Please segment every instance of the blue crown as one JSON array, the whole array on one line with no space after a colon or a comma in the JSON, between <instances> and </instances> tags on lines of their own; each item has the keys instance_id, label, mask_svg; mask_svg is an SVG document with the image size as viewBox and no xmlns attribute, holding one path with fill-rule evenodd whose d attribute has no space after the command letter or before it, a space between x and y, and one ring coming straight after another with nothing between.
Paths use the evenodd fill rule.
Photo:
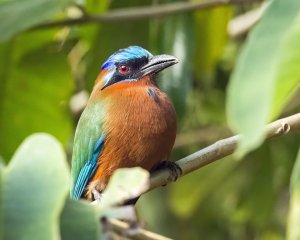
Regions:
<instances>
[{"instance_id":1,"label":"blue crown","mask_svg":"<svg viewBox=\"0 0 300 240\"><path fill-rule=\"evenodd\" d=\"M119 50L110 56L104 63L101 68L102 69L107 69L111 67L113 65L118 62L121 62L136 58L140 58L145 57L149 58L149 57L153 56L150 52L141 47L137 46L129 46L129 47L122 49Z\"/></svg>"}]
</instances>

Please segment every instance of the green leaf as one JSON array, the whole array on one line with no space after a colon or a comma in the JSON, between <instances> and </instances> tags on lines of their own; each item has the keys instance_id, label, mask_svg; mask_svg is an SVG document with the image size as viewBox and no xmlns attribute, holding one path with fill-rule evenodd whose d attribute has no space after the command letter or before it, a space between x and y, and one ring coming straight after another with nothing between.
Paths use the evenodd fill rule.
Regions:
<instances>
[{"instance_id":1,"label":"green leaf","mask_svg":"<svg viewBox=\"0 0 300 240\"><path fill-rule=\"evenodd\" d=\"M0 41L4 41L7 40L17 33L21 31L25 30L35 25L51 18L63 8L63 7L72 0L9 0L11 1L0 2L0 30L1 34L0 37Z\"/></svg>"},{"instance_id":2,"label":"green leaf","mask_svg":"<svg viewBox=\"0 0 300 240\"><path fill-rule=\"evenodd\" d=\"M136 213L135 209L133 205L119 206L129 200L134 199L138 197L144 192L148 189L150 183L149 180L150 175L148 171L139 167L135 167L133 168L125 168L117 169L114 173L109 182L99 202L95 201L93 204L99 204L99 212L101 217L108 217L122 219L132 221L136 221Z\"/></svg>"},{"instance_id":3,"label":"green leaf","mask_svg":"<svg viewBox=\"0 0 300 240\"><path fill-rule=\"evenodd\" d=\"M124 202L127 200L132 199L137 197L146 190L149 186L149 172L139 167L133 168L124 168L116 170L110 180L101 200L101 207L103 208L116 205Z\"/></svg>"},{"instance_id":4,"label":"green leaf","mask_svg":"<svg viewBox=\"0 0 300 240\"><path fill-rule=\"evenodd\" d=\"M300 12L298 16L293 23L291 27L282 40L282 46L279 50L279 56L278 70L276 78L275 92L273 98L273 108L272 117L274 118L279 115L283 108L285 106L296 91L300 84L300 69L299 65L300 61L300 46L299 42L300 36Z\"/></svg>"},{"instance_id":5,"label":"green leaf","mask_svg":"<svg viewBox=\"0 0 300 240\"><path fill-rule=\"evenodd\" d=\"M131 205L127 205L118 207L111 207L101 208L101 206L100 207L100 215L101 217L112 218L120 219L130 221L132 222L137 221L136 211L135 206L130 204ZM101 203L99 204L101 205Z\"/></svg>"},{"instance_id":6,"label":"green leaf","mask_svg":"<svg viewBox=\"0 0 300 240\"><path fill-rule=\"evenodd\" d=\"M296 159L292 173L291 181L290 186L291 195L290 200L290 205L288 221L287 230L287 239L290 240L296 240L300 239L300 230L299 226L300 218L300 150L299 148L297 159Z\"/></svg>"},{"instance_id":7,"label":"green leaf","mask_svg":"<svg viewBox=\"0 0 300 240\"><path fill-rule=\"evenodd\" d=\"M90 240L100 240L100 218L99 211L96 207L91 205L89 202L79 201L75 201L68 199L61 215L61 236L63 240L70 240L68 239L77 240L83 240L81 239Z\"/></svg>"},{"instance_id":8,"label":"green leaf","mask_svg":"<svg viewBox=\"0 0 300 240\"><path fill-rule=\"evenodd\" d=\"M1 170L1 195L0 208L3 212L1 213L0 224L3 228L1 232L4 239L8 240L12 239L39 239L50 240L59 239L59 216L64 204L65 199L68 194L70 178L65 154L60 144L52 136L45 134L34 134L25 140L19 148L8 166Z\"/></svg>"},{"instance_id":9,"label":"green leaf","mask_svg":"<svg viewBox=\"0 0 300 240\"><path fill-rule=\"evenodd\" d=\"M236 67L232 75L228 89L227 105L228 121L234 131L243 135L243 139L239 145L239 149L240 153L244 153L260 145L263 140L264 134L264 127L270 119L272 108L272 101L274 98L274 92L277 80L282 84L295 85L295 78L299 78L299 74L294 76L292 70L296 74L300 71L295 71L294 66L300 63L296 62L287 68L287 62L296 60L300 52L292 48L291 49L286 45L297 40L291 40L295 35L295 27L291 27L299 13L300 7L300 2L296 0L285 1L275 0L270 3L261 19L249 36L240 56ZM288 91L283 91L285 97L289 92L290 87L287 87ZM283 78L286 83L283 83Z\"/></svg>"}]
</instances>

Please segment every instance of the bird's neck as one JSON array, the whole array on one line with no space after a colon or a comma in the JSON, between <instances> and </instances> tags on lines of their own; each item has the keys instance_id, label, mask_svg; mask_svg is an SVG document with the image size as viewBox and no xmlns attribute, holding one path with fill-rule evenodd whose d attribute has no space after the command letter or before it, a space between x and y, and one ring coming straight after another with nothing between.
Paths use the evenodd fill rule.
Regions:
<instances>
[{"instance_id":1,"label":"bird's neck","mask_svg":"<svg viewBox=\"0 0 300 240\"><path fill-rule=\"evenodd\" d=\"M103 81L101 81L97 80L90 98L97 100L104 100L104 99L112 97L116 95L119 95L128 91L131 91L135 89L145 88L152 87L157 88L157 85L156 80L154 75L152 76L145 76L142 78L136 81L130 82L122 82L116 83L108 87L103 90L101 90L104 84Z\"/></svg>"}]
</instances>

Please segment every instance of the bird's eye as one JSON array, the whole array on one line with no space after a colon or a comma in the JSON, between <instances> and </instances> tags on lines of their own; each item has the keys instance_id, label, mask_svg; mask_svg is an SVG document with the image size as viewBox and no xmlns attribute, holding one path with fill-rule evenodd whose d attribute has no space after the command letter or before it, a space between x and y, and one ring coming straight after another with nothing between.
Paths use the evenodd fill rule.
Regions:
<instances>
[{"instance_id":1,"label":"bird's eye","mask_svg":"<svg viewBox=\"0 0 300 240\"><path fill-rule=\"evenodd\" d=\"M129 71L129 67L125 65L121 65L119 68L119 72L123 74L127 73Z\"/></svg>"}]
</instances>

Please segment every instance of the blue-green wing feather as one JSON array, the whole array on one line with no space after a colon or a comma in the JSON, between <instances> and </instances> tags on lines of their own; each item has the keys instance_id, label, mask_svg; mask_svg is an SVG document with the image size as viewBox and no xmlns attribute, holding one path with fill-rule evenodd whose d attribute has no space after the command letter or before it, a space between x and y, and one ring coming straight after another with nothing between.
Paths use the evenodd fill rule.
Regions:
<instances>
[{"instance_id":1,"label":"blue-green wing feather","mask_svg":"<svg viewBox=\"0 0 300 240\"><path fill-rule=\"evenodd\" d=\"M72 163L72 174L73 182L70 195L72 199L79 199L82 195L89 181L94 174L97 168L97 161L98 157L101 153L104 147L105 135L102 130L103 120L103 116L104 110L101 103L93 103L88 105L82 114L80 119L76 130L73 150Z\"/></svg>"},{"instance_id":2,"label":"blue-green wing feather","mask_svg":"<svg viewBox=\"0 0 300 240\"><path fill-rule=\"evenodd\" d=\"M102 151L104 143L104 134L102 134L95 146L94 152L92 158L87 162L86 163L80 171L78 176L74 185L74 188L71 196L73 200L74 199L80 199L90 179L94 174L96 169L97 169L97 160Z\"/></svg>"}]
</instances>

